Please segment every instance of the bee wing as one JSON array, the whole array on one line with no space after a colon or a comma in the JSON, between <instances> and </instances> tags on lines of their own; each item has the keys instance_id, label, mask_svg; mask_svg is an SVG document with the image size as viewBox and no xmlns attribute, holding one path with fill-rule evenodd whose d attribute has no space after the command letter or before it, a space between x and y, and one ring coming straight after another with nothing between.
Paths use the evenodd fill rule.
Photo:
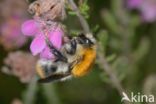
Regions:
<instances>
[{"instance_id":1,"label":"bee wing","mask_svg":"<svg viewBox=\"0 0 156 104\"><path fill-rule=\"evenodd\" d=\"M39 79L38 82L41 83L46 83L56 81L62 80L61 79L70 75L70 73L65 73L63 74L53 74L48 77L47 77L43 79Z\"/></svg>"}]
</instances>

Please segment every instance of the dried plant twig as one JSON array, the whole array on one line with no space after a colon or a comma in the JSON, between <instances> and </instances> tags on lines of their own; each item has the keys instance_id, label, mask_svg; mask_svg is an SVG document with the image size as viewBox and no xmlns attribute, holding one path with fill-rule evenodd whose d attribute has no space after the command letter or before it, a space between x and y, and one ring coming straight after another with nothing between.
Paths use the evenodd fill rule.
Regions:
<instances>
[{"instance_id":1,"label":"dried plant twig","mask_svg":"<svg viewBox=\"0 0 156 104\"><path fill-rule=\"evenodd\" d=\"M102 45L98 44L99 47L98 47L99 50L97 56L98 57L97 61L99 65L109 76L112 82L112 83L116 88L122 97L122 93L125 92L124 89L123 89L121 84L120 83L120 82L117 77L115 73L114 73L112 68L106 60L105 56L104 56L102 51L100 49L103 47L100 47Z\"/></svg>"},{"instance_id":2,"label":"dried plant twig","mask_svg":"<svg viewBox=\"0 0 156 104\"><path fill-rule=\"evenodd\" d=\"M84 17L82 16L78 8L73 0L68 0L68 2L70 5L72 10L75 11L76 14L78 18L85 33L90 33L91 32L88 24Z\"/></svg>"}]
</instances>

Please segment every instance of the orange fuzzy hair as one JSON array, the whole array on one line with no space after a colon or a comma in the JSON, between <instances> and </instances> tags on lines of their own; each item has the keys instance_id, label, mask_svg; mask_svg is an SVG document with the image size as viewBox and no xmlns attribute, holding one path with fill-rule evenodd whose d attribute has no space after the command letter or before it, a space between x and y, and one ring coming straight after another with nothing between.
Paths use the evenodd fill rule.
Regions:
<instances>
[{"instance_id":1,"label":"orange fuzzy hair","mask_svg":"<svg viewBox=\"0 0 156 104\"><path fill-rule=\"evenodd\" d=\"M87 48L89 49L85 49L83 54L83 58L82 61L81 61L77 64L76 64L72 70L72 72L73 76L78 77L84 76L85 75L91 70L91 66L92 66L95 60L96 56L96 50L92 48Z\"/></svg>"}]
</instances>

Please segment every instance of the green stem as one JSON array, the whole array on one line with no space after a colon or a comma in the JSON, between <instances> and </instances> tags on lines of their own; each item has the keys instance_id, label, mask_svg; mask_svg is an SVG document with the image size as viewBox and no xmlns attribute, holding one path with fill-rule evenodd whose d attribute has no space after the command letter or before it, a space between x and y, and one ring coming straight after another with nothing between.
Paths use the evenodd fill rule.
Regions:
<instances>
[{"instance_id":1,"label":"green stem","mask_svg":"<svg viewBox=\"0 0 156 104\"><path fill-rule=\"evenodd\" d=\"M60 102L57 95L55 86L53 85L55 84L50 84L52 83L48 84L44 84L43 86L44 92L45 97L46 96L48 103L49 104L60 104Z\"/></svg>"},{"instance_id":2,"label":"green stem","mask_svg":"<svg viewBox=\"0 0 156 104\"><path fill-rule=\"evenodd\" d=\"M35 96L37 89L36 77L34 78L33 79L29 84L25 93L24 94L24 99L23 97L24 104L34 104Z\"/></svg>"}]
</instances>

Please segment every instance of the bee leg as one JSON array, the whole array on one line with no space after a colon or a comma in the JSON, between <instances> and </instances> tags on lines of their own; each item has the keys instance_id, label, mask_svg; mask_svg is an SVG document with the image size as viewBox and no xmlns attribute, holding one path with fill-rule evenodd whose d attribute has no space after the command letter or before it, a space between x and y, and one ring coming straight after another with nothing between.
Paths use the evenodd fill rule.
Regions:
<instances>
[{"instance_id":1,"label":"bee leg","mask_svg":"<svg viewBox=\"0 0 156 104\"><path fill-rule=\"evenodd\" d=\"M46 38L46 43L48 46L50 50L54 55L57 59L57 61L60 61L67 62L67 58L63 55L62 54L61 52L57 50L49 40L50 39Z\"/></svg>"}]
</instances>

